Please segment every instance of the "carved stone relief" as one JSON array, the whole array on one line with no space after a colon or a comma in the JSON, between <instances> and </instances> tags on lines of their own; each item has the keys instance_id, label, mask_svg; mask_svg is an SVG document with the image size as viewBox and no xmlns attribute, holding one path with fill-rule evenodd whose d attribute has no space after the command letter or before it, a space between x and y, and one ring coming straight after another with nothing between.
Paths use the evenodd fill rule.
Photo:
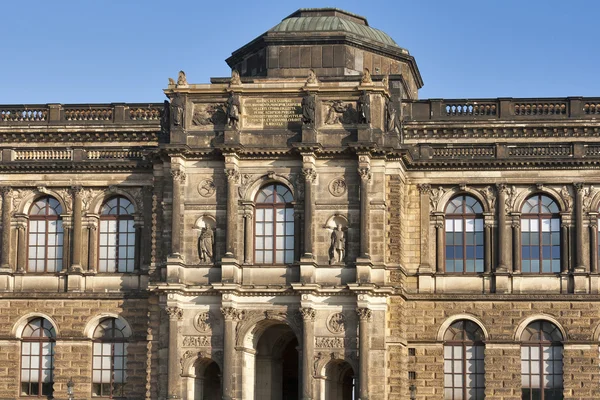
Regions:
<instances>
[{"instance_id":1,"label":"carved stone relief","mask_svg":"<svg viewBox=\"0 0 600 400\"><path fill-rule=\"evenodd\" d=\"M352 124L358 122L358 114L352 103L339 100L329 101L323 102L327 111L326 115L324 117L325 125L329 125Z\"/></svg>"},{"instance_id":2,"label":"carved stone relief","mask_svg":"<svg viewBox=\"0 0 600 400\"><path fill-rule=\"evenodd\" d=\"M227 117L225 107L223 104L195 104L193 114L192 120L192 124L196 126L220 125L224 125L227 121Z\"/></svg>"},{"instance_id":3,"label":"carved stone relief","mask_svg":"<svg viewBox=\"0 0 600 400\"><path fill-rule=\"evenodd\" d=\"M335 333L341 333L345 332L346 326L346 319L343 313L339 312L341 313L336 313L332 314L328 317L327 324L327 328L330 332Z\"/></svg>"},{"instance_id":4,"label":"carved stone relief","mask_svg":"<svg viewBox=\"0 0 600 400\"><path fill-rule=\"evenodd\" d=\"M566 207L566 211L571 212L573 209L573 199L569 190L567 186L566 185L562 187L560 191L560 195L564 202Z\"/></svg>"},{"instance_id":5,"label":"carved stone relief","mask_svg":"<svg viewBox=\"0 0 600 400\"><path fill-rule=\"evenodd\" d=\"M183 347L210 347L211 345L211 337L209 336L184 336L182 344Z\"/></svg>"},{"instance_id":6,"label":"carved stone relief","mask_svg":"<svg viewBox=\"0 0 600 400\"><path fill-rule=\"evenodd\" d=\"M199 183L197 188L198 192L201 196L206 198L211 197L215 194L216 190L216 188L213 180L209 178L203 180Z\"/></svg>"},{"instance_id":7,"label":"carved stone relief","mask_svg":"<svg viewBox=\"0 0 600 400\"><path fill-rule=\"evenodd\" d=\"M339 197L343 195L347 192L347 185L344 179L345 178L334 178L329 184L328 188L331 194L336 197Z\"/></svg>"},{"instance_id":8,"label":"carved stone relief","mask_svg":"<svg viewBox=\"0 0 600 400\"><path fill-rule=\"evenodd\" d=\"M196 330L203 333L210 331L214 325L219 321L209 312L200 312L194 317L193 324Z\"/></svg>"},{"instance_id":9,"label":"carved stone relief","mask_svg":"<svg viewBox=\"0 0 600 400\"><path fill-rule=\"evenodd\" d=\"M356 348L356 338L336 337L315 337L315 347L320 348Z\"/></svg>"},{"instance_id":10,"label":"carved stone relief","mask_svg":"<svg viewBox=\"0 0 600 400\"><path fill-rule=\"evenodd\" d=\"M436 189L431 189L430 192L430 200L431 210L436 212L439 202L444 194L445 193L445 189L441 186Z\"/></svg>"}]
</instances>

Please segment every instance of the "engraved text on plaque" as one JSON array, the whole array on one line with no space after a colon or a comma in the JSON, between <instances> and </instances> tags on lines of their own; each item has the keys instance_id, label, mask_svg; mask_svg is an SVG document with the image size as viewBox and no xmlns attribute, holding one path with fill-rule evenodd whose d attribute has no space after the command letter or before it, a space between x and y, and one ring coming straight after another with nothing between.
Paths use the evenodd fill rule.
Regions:
<instances>
[{"instance_id":1,"label":"engraved text on plaque","mask_svg":"<svg viewBox=\"0 0 600 400\"><path fill-rule=\"evenodd\" d=\"M290 99L247 98L244 102L243 112L244 116L244 127L249 128L253 127L264 128L286 128L292 125L300 126L301 122L301 107L300 100Z\"/></svg>"}]
</instances>

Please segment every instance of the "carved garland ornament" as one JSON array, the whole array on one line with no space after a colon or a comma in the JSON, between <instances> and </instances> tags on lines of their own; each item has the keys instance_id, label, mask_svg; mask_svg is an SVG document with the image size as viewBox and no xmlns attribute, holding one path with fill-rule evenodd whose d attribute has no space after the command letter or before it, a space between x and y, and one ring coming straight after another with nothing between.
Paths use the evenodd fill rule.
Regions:
<instances>
[{"instance_id":1,"label":"carved garland ornament","mask_svg":"<svg viewBox=\"0 0 600 400\"><path fill-rule=\"evenodd\" d=\"M341 196L347 192L347 185L344 179L342 178L334 178L329 184L328 188L331 194L336 197L340 197Z\"/></svg>"}]
</instances>

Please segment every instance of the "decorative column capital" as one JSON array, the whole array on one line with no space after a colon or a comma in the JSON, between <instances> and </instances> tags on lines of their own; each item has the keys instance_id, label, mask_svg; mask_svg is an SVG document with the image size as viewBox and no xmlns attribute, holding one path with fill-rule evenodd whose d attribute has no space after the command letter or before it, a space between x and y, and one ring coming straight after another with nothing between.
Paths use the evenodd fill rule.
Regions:
<instances>
[{"instance_id":1,"label":"decorative column capital","mask_svg":"<svg viewBox=\"0 0 600 400\"><path fill-rule=\"evenodd\" d=\"M7 186L0 186L0 193L5 199L8 197L12 197L13 191L11 187Z\"/></svg>"},{"instance_id":2,"label":"decorative column capital","mask_svg":"<svg viewBox=\"0 0 600 400\"><path fill-rule=\"evenodd\" d=\"M173 321L181 320L183 317L183 311L181 308L174 306L167 306L169 307L165 307L165 312L166 311L168 315L170 320Z\"/></svg>"},{"instance_id":3,"label":"decorative column capital","mask_svg":"<svg viewBox=\"0 0 600 400\"><path fill-rule=\"evenodd\" d=\"M418 190L421 195L429 194L431 191L431 185L429 184L418 184L417 187Z\"/></svg>"},{"instance_id":4,"label":"decorative column capital","mask_svg":"<svg viewBox=\"0 0 600 400\"><path fill-rule=\"evenodd\" d=\"M225 170L225 174L229 183L233 183L234 184L238 183L240 175L238 169L236 168L226 168Z\"/></svg>"},{"instance_id":5,"label":"decorative column capital","mask_svg":"<svg viewBox=\"0 0 600 400\"><path fill-rule=\"evenodd\" d=\"M301 314L304 321L314 321L315 319L316 313L315 309L307 307L299 307L301 308L299 310Z\"/></svg>"},{"instance_id":6,"label":"decorative column capital","mask_svg":"<svg viewBox=\"0 0 600 400\"><path fill-rule=\"evenodd\" d=\"M242 319L244 313L235 308L231 307L223 307L222 306L221 311L226 321L236 321Z\"/></svg>"},{"instance_id":7,"label":"decorative column capital","mask_svg":"<svg viewBox=\"0 0 600 400\"><path fill-rule=\"evenodd\" d=\"M362 167L362 166L357 169L357 170L359 174L362 181L370 181L372 177L371 170L369 167Z\"/></svg>"},{"instance_id":8,"label":"decorative column capital","mask_svg":"<svg viewBox=\"0 0 600 400\"><path fill-rule=\"evenodd\" d=\"M173 177L174 182L184 183L186 179L186 175L184 171L178 170L172 170L171 173L172 179Z\"/></svg>"},{"instance_id":9,"label":"decorative column capital","mask_svg":"<svg viewBox=\"0 0 600 400\"><path fill-rule=\"evenodd\" d=\"M367 321L371 320L372 315L372 311L370 309L363 307L359 307L361 308L357 308L356 311L358 316L361 321Z\"/></svg>"},{"instance_id":10,"label":"decorative column capital","mask_svg":"<svg viewBox=\"0 0 600 400\"><path fill-rule=\"evenodd\" d=\"M317 175L316 170L313 168L303 168L302 170L302 174L303 174L307 183L313 183L316 181Z\"/></svg>"},{"instance_id":11,"label":"decorative column capital","mask_svg":"<svg viewBox=\"0 0 600 400\"><path fill-rule=\"evenodd\" d=\"M83 187L79 185L76 185L71 187L71 191L74 197L81 197L83 193Z\"/></svg>"}]
</instances>

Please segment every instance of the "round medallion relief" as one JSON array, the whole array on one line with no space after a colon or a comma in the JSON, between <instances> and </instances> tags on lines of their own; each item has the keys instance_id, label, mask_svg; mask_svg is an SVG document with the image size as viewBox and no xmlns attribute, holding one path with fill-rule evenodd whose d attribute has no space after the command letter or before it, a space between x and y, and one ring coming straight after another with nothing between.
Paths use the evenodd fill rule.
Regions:
<instances>
[{"instance_id":1,"label":"round medallion relief","mask_svg":"<svg viewBox=\"0 0 600 400\"><path fill-rule=\"evenodd\" d=\"M208 331L211 327L211 316L209 312L200 312L194 317L193 324L196 330L200 332L204 332Z\"/></svg>"},{"instance_id":2,"label":"round medallion relief","mask_svg":"<svg viewBox=\"0 0 600 400\"><path fill-rule=\"evenodd\" d=\"M346 319L343 313L334 313L329 316L327 322L327 327L330 332L335 333L341 333L345 332L346 326Z\"/></svg>"},{"instance_id":3,"label":"round medallion relief","mask_svg":"<svg viewBox=\"0 0 600 400\"><path fill-rule=\"evenodd\" d=\"M216 190L216 188L212 179L203 179L198 185L197 189L199 194L203 197L209 197L213 196Z\"/></svg>"},{"instance_id":4,"label":"round medallion relief","mask_svg":"<svg viewBox=\"0 0 600 400\"><path fill-rule=\"evenodd\" d=\"M342 195L346 193L347 189L346 181L342 178L336 178L331 181L329 185L329 190L332 195L336 197L342 196Z\"/></svg>"}]
</instances>

